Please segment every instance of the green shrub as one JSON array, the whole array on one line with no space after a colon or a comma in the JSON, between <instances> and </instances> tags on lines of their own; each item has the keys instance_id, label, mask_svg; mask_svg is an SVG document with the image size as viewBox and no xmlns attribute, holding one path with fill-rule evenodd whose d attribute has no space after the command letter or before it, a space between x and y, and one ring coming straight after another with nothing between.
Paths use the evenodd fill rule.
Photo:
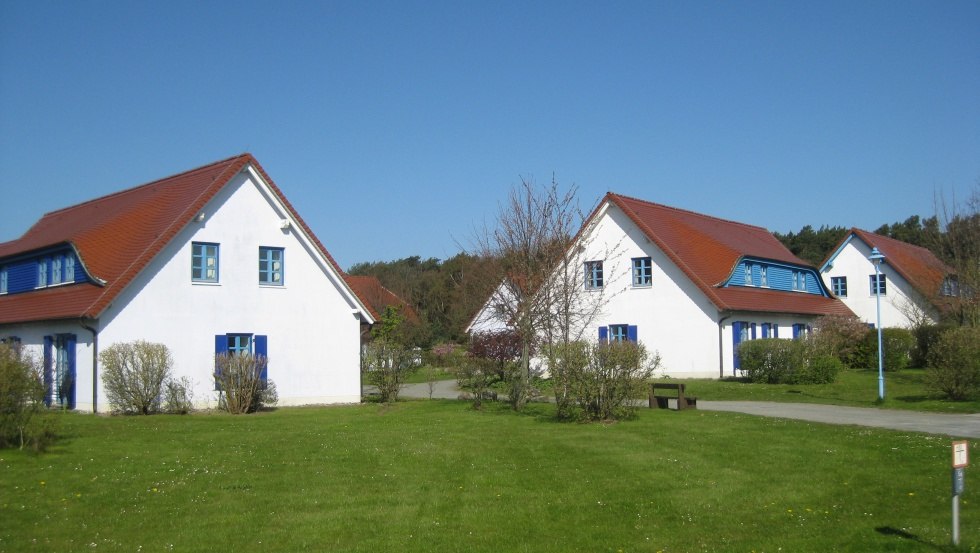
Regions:
<instances>
[{"instance_id":1,"label":"green shrub","mask_svg":"<svg viewBox=\"0 0 980 553\"><path fill-rule=\"evenodd\" d=\"M43 402L45 390L39 364L18 347L0 343L0 447L16 446L20 448L29 447L36 450L43 450L54 438L53 421L45 415Z\"/></svg>"},{"instance_id":2,"label":"green shrub","mask_svg":"<svg viewBox=\"0 0 980 553\"><path fill-rule=\"evenodd\" d=\"M171 372L172 358L166 345L141 341L134 342L113 344L100 353L99 358L102 368L102 381L109 402L114 410L125 413L146 415L160 411L163 386Z\"/></svg>"},{"instance_id":3,"label":"green shrub","mask_svg":"<svg viewBox=\"0 0 980 553\"><path fill-rule=\"evenodd\" d=\"M940 393L954 400L964 400L980 395L980 328L962 327L949 330L941 334L930 347L928 359L927 378L926 382L929 389Z\"/></svg>"},{"instance_id":4,"label":"green shrub","mask_svg":"<svg viewBox=\"0 0 980 553\"><path fill-rule=\"evenodd\" d=\"M912 353L916 344L915 338L911 331L903 328L882 328L882 337L883 370L893 372L907 368L910 364ZM878 368L878 345L877 331L871 331L866 336L862 346L864 361L863 368Z\"/></svg>"},{"instance_id":5,"label":"green shrub","mask_svg":"<svg viewBox=\"0 0 980 553\"><path fill-rule=\"evenodd\" d=\"M813 347L821 353L835 357L841 361L844 366L851 367L859 367L865 362L864 351L864 342L870 330L868 326L855 316L830 315L819 318L816 323L811 338Z\"/></svg>"},{"instance_id":6,"label":"green shrub","mask_svg":"<svg viewBox=\"0 0 980 553\"><path fill-rule=\"evenodd\" d=\"M575 347L568 351L577 357L565 366L570 394L579 410L581 418L594 421L624 419L634 416L637 408L636 399L644 397L648 380L660 364L659 354L650 357L643 345L631 342L610 342L586 345L583 351ZM578 357L584 352L584 357Z\"/></svg>"},{"instance_id":7,"label":"green shrub","mask_svg":"<svg viewBox=\"0 0 980 553\"><path fill-rule=\"evenodd\" d=\"M387 403L396 401L402 386L406 380L418 367L415 361L415 352L410 348L390 338L384 337L378 337L364 347L361 364L362 372L368 382L377 388L382 402Z\"/></svg>"},{"instance_id":8,"label":"green shrub","mask_svg":"<svg viewBox=\"0 0 980 553\"><path fill-rule=\"evenodd\" d=\"M838 374L844 367L842 362L836 357L827 353L811 340L762 339L743 342L739 347L739 354L741 362L741 368L752 382L772 384L817 384L834 382Z\"/></svg>"},{"instance_id":9,"label":"green shrub","mask_svg":"<svg viewBox=\"0 0 980 553\"><path fill-rule=\"evenodd\" d=\"M911 329L916 341L916 345L913 350L910 362L910 367L925 368L928 364L928 357L932 346L943 333L954 327L947 325L940 325L924 324Z\"/></svg>"}]
</instances>

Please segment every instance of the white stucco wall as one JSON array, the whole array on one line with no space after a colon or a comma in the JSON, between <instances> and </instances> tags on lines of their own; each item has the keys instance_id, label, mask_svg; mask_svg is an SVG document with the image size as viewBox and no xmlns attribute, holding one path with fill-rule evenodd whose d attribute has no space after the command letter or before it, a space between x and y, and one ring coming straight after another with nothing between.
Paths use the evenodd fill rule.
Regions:
<instances>
[{"instance_id":1,"label":"white stucco wall","mask_svg":"<svg viewBox=\"0 0 980 553\"><path fill-rule=\"evenodd\" d=\"M868 258L872 248L853 235L832 261L832 265L823 268L821 275L827 287L832 290L832 277L847 277L847 296L839 298L861 319L868 324L875 324L877 319L876 298L871 289L869 276L875 274L875 267ZM917 307L912 310L926 314L932 322L937 322L937 315L932 307L928 305L905 279L889 266L886 258L879 269L886 277L885 293L881 297L881 327L908 327L912 322L908 316L910 304Z\"/></svg>"},{"instance_id":2,"label":"white stucco wall","mask_svg":"<svg viewBox=\"0 0 980 553\"><path fill-rule=\"evenodd\" d=\"M596 296L590 300L602 306L590 327L582 330L582 337L592 340L598 339L598 327L618 324L637 325L637 337L651 353L658 352L661 357L661 373L676 377L717 377L719 372L717 310L687 277L615 206L608 205L606 211L600 214L593 229L580 242L584 249L576 263L584 280L584 262L603 260L604 285L602 292L590 291L585 294ZM652 285L647 287L632 287L632 257L652 257Z\"/></svg>"},{"instance_id":3,"label":"white stucco wall","mask_svg":"<svg viewBox=\"0 0 980 553\"><path fill-rule=\"evenodd\" d=\"M254 173L246 170L226 186L204 209L204 220L191 222L117 297L98 320L99 351L119 342L142 340L166 344L173 355L174 376L191 378L195 402L199 408L216 406L213 378L215 335L234 333L268 336L268 377L276 383L280 405L353 402L360 401L360 323L357 304L333 270L293 222L286 230L280 223L290 215ZM6 326L1 335L15 335L40 360L44 334L76 333L76 410L92 411L92 333L75 323ZM191 276L191 242L220 243L218 284L193 283ZM258 271L259 246L284 247L284 286L260 286ZM101 381L98 386L98 411L109 410Z\"/></svg>"}]
</instances>

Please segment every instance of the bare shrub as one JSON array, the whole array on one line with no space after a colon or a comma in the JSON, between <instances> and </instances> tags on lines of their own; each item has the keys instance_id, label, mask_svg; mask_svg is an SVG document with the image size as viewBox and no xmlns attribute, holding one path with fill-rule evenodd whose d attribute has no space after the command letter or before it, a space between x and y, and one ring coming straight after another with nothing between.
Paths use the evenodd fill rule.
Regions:
<instances>
[{"instance_id":1,"label":"bare shrub","mask_svg":"<svg viewBox=\"0 0 980 553\"><path fill-rule=\"evenodd\" d=\"M481 409L483 400L489 395L490 388L502 379L501 366L494 360L479 357L469 354L463 354L455 367L458 387L467 393L472 400L474 409Z\"/></svg>"},{"instance_id":2,"label":"bare shrub","mask_svg":"<svg viewBox=\"0 0 980 553\"><path fill-rule=\"evenodd\" d=\"M139 341L113 344L100 353L99 358L103 368L102 375L103 383L109 402L116 411L131 414L150 414L160 411L163 384L171 373L172 358L168 348L162 344Z\"/></svg>"},{"instance_id":3,"label":"bare shrub","mask_svg":"<svg viewBox=\"0 0 980 553\"><path fill-rule=\"evenodd\" d=\"M215 378L220 390L219 407L233 414L243 414L257 411L264 406L274 405L278 400L274 382L262 378L268 361L267 357L246 352L232 354L220 353L215 356Z\"/></svg>"},{"instance_id":4,"label":"bare shrub","mask_svg":"<svg viewBox=\"0 0 980 553\"><path fill-rule=\"evenodd\" d=\"M185 414L190 413L193 409L193 396L191 380L187 377L182 377L178 379L169 378L164 384L163 397L163 407L166 412L172 414Z\"/></svg>"},{"instance_id":5,"label":"bare shrub","mask_svg":"<svg viewBox=\"0 0 980 553\"><path fill-rule=\"evenodd\" d=\"M44 416L44 386L39 363L20 348L0 342L0 447L10 447L15 445L21 449L28 447L37 450L43 450L55 437L49 418Z\"/></svg>"},{"instance_id":6,"label":"bare shrub","mask_svg":"<svg viewBox=\"0 0 980 553\"><path fill-rule=\"evenodd\" d=\"M568 379L571 395L580 410L581 417L587 420L612 420L629 418L635 415L638 400L644 396L647 381L660 364L659 354L654 354L652 358L642 344L630 342L612 342L585 345L568 348L564 368L568 373Z\"/></svg>"},{"instance_id":7,"label":"bare shrub","mask_svg":"<svg viewBox=\"0 0 980 553\"><path fill-rule=\"evenodd\" d=\"M415 351L393 339L386 337L378 337L364 347L361 364L362 371L368 382L378 389L380 400L384 403L397 402L398 395L405 381L417 368Z\"/></svg>"}]
</instances>

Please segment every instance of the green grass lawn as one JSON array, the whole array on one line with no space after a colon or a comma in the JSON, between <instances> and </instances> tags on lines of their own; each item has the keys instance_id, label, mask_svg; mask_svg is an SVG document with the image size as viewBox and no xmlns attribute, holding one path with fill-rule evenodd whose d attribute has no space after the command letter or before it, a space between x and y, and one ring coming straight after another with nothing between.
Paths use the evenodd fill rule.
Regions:
<instances>
[{"instance_id":1,"label":"green grass lawn","mask_svg":"<svg viewBox=\"0 0 980 553\"><path fill-rule=\"evenodd\" d=\"M980 400L966 401L947 401L927 392L924 384L925 369L905 369L900 372L885 372L885 402L878 405L878 374L876 370L853 370L841 371L835 383L818 385L783 385L753 384L745 381L708 379L672 380L685 382L688 394L704 400L733 400L817 403L863 407L876 407L950 413L980 413Z\"/></svg>"},{"instance_id":2,"label":"green grass lawn","mask_svg":"<svg viewBox=\"0 0 980 553\"><path fill-rule=\"evenodd\" d=\"M514 414L498 403L474 412L465 401L414 401L395 404L286 409L246 416L203 414L187 416L113 417L60 414L63 439L46 455L0 450L0 551L254 551L490 551L681 552L706 551L944 551L950 540L950 442L946 437L853 427L838 427L717 412L642 410L635 421L611 424L554 423L550 404L533 404L525 414ZM961 511L961 551L976 551L980 542L980 513L970 473Z\"/></svg>"}]
</instances>

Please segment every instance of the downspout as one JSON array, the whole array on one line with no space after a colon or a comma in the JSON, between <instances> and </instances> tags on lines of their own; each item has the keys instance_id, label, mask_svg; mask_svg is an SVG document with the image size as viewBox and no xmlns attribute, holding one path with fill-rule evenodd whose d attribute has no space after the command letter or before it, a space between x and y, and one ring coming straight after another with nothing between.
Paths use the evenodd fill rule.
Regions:
<instances>
[{"instance_id":1,"label":"downspout","mask_svg":"<svg viewBox=\"0 0 980 553\"><path fill-rule=\"evenodd\" d=\"M98 331L99 330L82 322L81 327L91 332L93 338L92 381L92 406L93 414L98 413L98 402L97 400L98 394Z\"/></svg>"},{"instance_id":2,"label":"downspout","mask_svg":"<svg viewBox=\"0 0 980 553\"><path fill-rule=\"evenodd\" d=\"M723 324L725 320L729 319L731 315L727 314L720 318L718 322L718 333L719 355L719 379L724 378L724 362L723 339ZM718 315L722 315L721 311Z\"/></svg>"}]
</instances>

